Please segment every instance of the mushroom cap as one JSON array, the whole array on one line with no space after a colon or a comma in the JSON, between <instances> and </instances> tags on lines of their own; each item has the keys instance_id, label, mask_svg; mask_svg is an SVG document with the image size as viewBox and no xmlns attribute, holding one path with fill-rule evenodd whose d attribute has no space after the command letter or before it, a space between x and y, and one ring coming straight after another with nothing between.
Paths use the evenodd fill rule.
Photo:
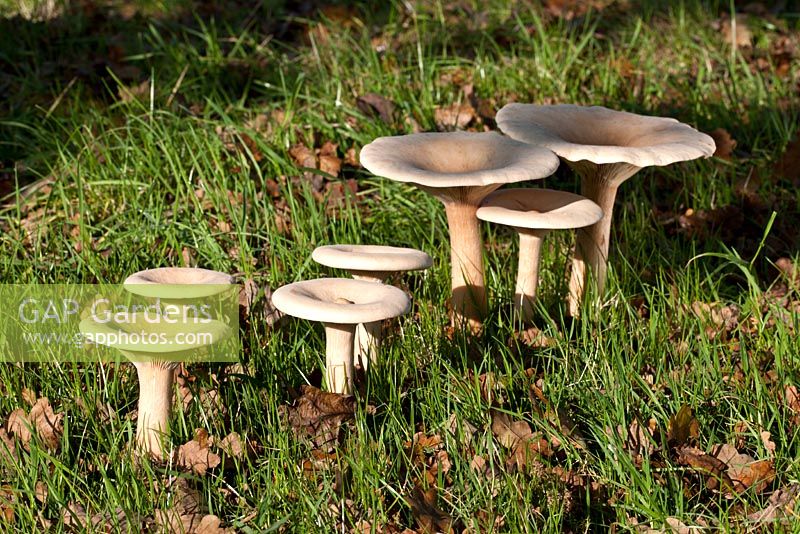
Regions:
<instances>
[{"instance_id":1,"label":"mushroom cap","mask_svg":"<svg viewBox=\"0 0 800 534\"><path fill-rule=\"evenodd\" d=\"M485 221L521 228L549 230L581 228L598 222L603 217L603 211L596 203L580 195L568 192L547 189L519 188L511 188L497 191L487 196L476 213L478 218Z\"/></svg>"},{"instance_id":2,"label":"mushroom cap","mask_svg":"<svg viewBox=\"0 0 800 534\"><path fill-rule=\"evenodd\" d=\"M378 138L362 148L360 158L362 165L374 174L397 181L415 183L426 187L439 188L466 186L479 186L508 183L538 179L551 175L559 165L558 159L550 150L522 143L496 133L449 132L445 133L424 133Z\"/></svg>"},{"instance_id":3,"label":"mushroom cap","mask_svg":"<svg viewBox=\"0 0 800 534\"><path fill-rule=\"evenodd\" d=\"M398 316L409 311L411 304L409 297L401 290L393 286L369 281L338 278L322 278L293 283L279 288L272 295L273 305L283 313L305 319L327 323L348 324L368 323Z\"/></svg>"},{"instance_id":4,"label":"mushroom cap","mask_svg":"<svg viewBox=\"0 0 800 534\"><path fill-rule=\"evenodd\" d=\"M387 272L410 271L430 268L433 259L426 253L415 249L398 247L374 245L355 245L340 244L317 247L312 253L312 257L317 263L330 267L354 271Z\"/></svg>"},{"instance_id":5,"label":"mushroom cap","mask_svg":"<svg viewBox=\"0 0 800 534\"><path fill-rule=\"evenodd\" d=\"M199 268L186 268L165 267L140 271L129 276L123 283L124 288L131 293L146 297L158 297L168 299L182 299L207 297L218 294L226 290L229 285L233 283L233 277L225 273Z\"/></svg>"},{"instance_id":6,"label":"mushroom cap","mask_svg":"<svg viewBox=\"0 0 800 534\"><path fill-rule=\"evenodd\" d=\"M568 104L552 105L540 105L511 103L499 110L496 116L497 125L505 133L515 139L549 148L566 160L575 162L585 160L597 164L626 163L639 167L662 166L712 155L716 148L712 138L673 118L646 116L595 106L588 107Z\"/></svg>"}]
</instances>

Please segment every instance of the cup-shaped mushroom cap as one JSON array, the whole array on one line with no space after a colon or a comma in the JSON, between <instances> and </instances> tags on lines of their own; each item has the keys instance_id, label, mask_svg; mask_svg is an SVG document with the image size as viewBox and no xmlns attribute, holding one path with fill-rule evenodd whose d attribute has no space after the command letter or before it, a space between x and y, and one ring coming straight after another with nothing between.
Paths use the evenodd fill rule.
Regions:
<instances>
[{"instance_id":1,"label":"cup-shaped mushroom cap","mask_svg":"<svg viewBox=\"0 0 800 534\"><path fill-rule=\"evenodd\" d=\"M523 181L543 178L555 172L559 162L557 157L549 150L519 142L494 132L485 133L452 132L448 133L424 133L378 138L361 149L360 158L362 165L374 174L397 181L414 183L431 188L440 188L466 186L479 186Z\"/></svg>"},{"instance_id":2,"label":"cup-shaped mushroom cap","mask_svg":"<svg viewBox=\"0 0 800 534\"><path fill-rule=\"evenodd\" d=\"M482 220L513 227L546 230L571 229L589 226L599 221L603 215L601 208L594 202L582 196L569 192L545 189L519 188L511 188L497 191L487 196L477 211L477 217Z\"/></svg>"},{"instance_id":3,"label":"cup-shaped mushroom cap","mask_svg":"<svg viewBox=\"0 0 800 534\"><path fill-rule=\"evenodd\" d=\"M420 270L429 268L432 264L432 258L426 253L415 249L399 247L372 245L356 245L338 244L318 247L312 252L312 258L319 264L334 268L355 271L386 272L394 272Z\"/></svg>"},{"instance_id":4,"label":"cup-shaped mushroom cap","mask_svg":"<svg viewBox=\"0 0 800 534\"><path fill-rule=\"evenodd\" d=\"M613 110L599 106L588 107L568 104L552 105L540 105L512 103L503 107L496 115L497 126L505 133L515 139L549 148L564 159L575 162L585 160L596 164L627 163L638 167L661 166L713 155L716 145L712 138L673 118L647 116Z\"/></svg>"},{"instance_id":5,"label":"cup-shaped mushroom cap","mask_svg":"<svg viewBox=\"0 0 800 534\"><path fill-rule=\"evenodd\" d=\"M233 277L225 273L199 268L187 268L165 267L141 271L129 276L123 283L126 290L134 294L147 297L158 297L170 299L200 298L215 295L226 290L225 286L233 283Z\"/></svg>"},{"instance_id":6,"label":"cup-shaped mushroom cap","mask_svg":"<svg viewBox=\"0 0 800 534\"><path fill-rule=\"evenodd\" d=\"M333 278L323 278L298 282L281 287L272 294L273 305L283 313L304 319L326 323L349 324L369 323L402 315L409 311L411 303L409 297L401 290L393 286L362 280Z\"/></svg>"}]
</instances>

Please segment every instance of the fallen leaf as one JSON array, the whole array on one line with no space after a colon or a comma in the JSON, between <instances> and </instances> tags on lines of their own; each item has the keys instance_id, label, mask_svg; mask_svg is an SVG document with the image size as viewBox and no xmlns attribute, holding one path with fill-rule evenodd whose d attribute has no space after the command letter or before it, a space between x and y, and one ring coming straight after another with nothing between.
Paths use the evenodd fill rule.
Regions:
<instances>
[{"instance_id":1,"label":"fallen leaf","mask_svg":"<svg viewBox=\"0 0 800 534\"><path fill-rule=\"evenodd\" d=\"M526 468L536 470L540 468L538 457L543 456L550 456L552 452L548 440L544 439L540 432L533 432L527 422L521 421L512 421L507 414L494 409L490 410L492 420L491 429L498 441L505 447L511 449L511 453L507 461L508 468L522 470Z\"/></svg>"},{"instance_id":2,"label":"fallen leaf","mask_svg":"<svg viewBox=\"0 0 800 534\"><path fill-rule=\"evenodd\" d=\"M774 442L770 439L771 437L771 433L767 431L760 431L760 437L769 457L773 457L775 453L776 446Z\"/></svg>"},{"instance_id":3,"label":"fallen leaf","mask_svg":"<svg viewBox=\"0 0 800 534\"><path fill-rule=\"evenodd\" d=\"M677 460L677 464L689 466L706 478L706 487L711 490L719 489L728 496L734 492L734 484L727 472L727 464L718 458L703 451L695 447L687 446L678 450Z\"/></svg>"},{"instance_id":4,"label":"fallen leaf","mask_svg":"<svg viewBox=\"0 0 800 534\"><path fill-rule=\"evenodd\" d=\"M316 161L316 157L315 153L312 149L301 143L293 145L289 150L289 153L297 167L313 169L317 168Z\"/></svg>"},{"instance_id":5,"label":"fallen leaf","mask_svg":"<svg viewBox=\"0 0 800 534\"><path fill-rule=\"evenodd\" d=\"M716 147L713 156L723 159L730 160L737 143L726 129L722 128L718 128L709 133L709 134L714 140Z\"/></svg>"},{"instance_id":6,"label":"fallen leaf","mask_svg":"<svg viewBox=\"0 0 800 534\"><path fill-rule=\"evenodd\" d=\"M774 528L780 525L789 525L796 522L797 518L797 502L800 497L800 484L793 484L788 487L776 490L771 496L766 507L747 516L748 521L755 523L754 527L770 527ZM771 531L770 528L764 531Z\"/></svg>"},{"instance_id":7,"label":"fallen leaf","mask_svg":"<svg viewBox=\"0 0 800 534\"><path fill-rule=\"evenodd\" d=\"M476 117L475 110L469 102L463 102L461 103L454 103L446 107L437 107L434 111L434 120L438 130L443 131L449 131L466 128Z\"/></svg>"},{"instance_id":8,"label":"fallen leaf","mask_svg":"<svg viewBox=\"0 0 800 534\"><path fill-rule=\"evenodd\" d=\"M344 164L354 167L358 168L361 166L359 160L358 153L354 147L350 147L345 153Z\"/></svg>"},{"instance_id":9,"label":"fallen leaf","mask_svg":"<svg viewBox=\"0 0 800 534\"><path fill-rule=\"evenodd\" d=\"M193 439L179 447L178 452L177 464L182 467L191 470L199 475L204 475L208 469L212 469L220 465L221 461L221 457L210 450L210 442L208 434L204 429L197 429Z\"/></svg>"},{"instance_id":10,"label":"fallen leaf","mask_svg":"<svg viewBox=\"0 0 800 534\"><path fill-rule=\"evenodd\" d=\"M37 400L27 415L23 409L14 410L9 416L6 426L7 433L16 436L28 451L33 429L47 448L51 450L58 449L63 431L63 414L55 414L46 396Z\"/></svg>"},{"instance_id":11,"label":"fallen leaf","mask_svg":"<svg viewBox=\"0 0 800 534\"><path fill-rule=\"evenodd\" d=\"M420 531L424 533L448 533L455 532L455 521L451 516L439 509L437 502L437 492L435 488L431 488L424 490L416 486L411 495L406 497L406 501L411 508Z\"/></svg>"},{"instance_id":12,"label":"fallen leaf","mask_svg":"<svg viewBox=\"0 0 800 534\"><path fill-rule=\"evenodd\" d=\"M747 23L746 17L736 15L733 19L726 17L717 23L717 27L725 43L735 48L749 47L752 43L752 34Z\"/></svg>"},{"instance_id":13,"label":"fallen leaf","mask_svg":"<svg viewBox=\"0 0 800 534\"><path fill-rule=\"evenodd\" d=\"M713 455L727 465L727 474L733 483L733 488L738 494L754 486L756 493L762 492L775 477L775 473L772 460L754 460L751 456L741 453L733 446L725 443L716 448Z\"/></svg>"},{"instance_id":14,"label":"fallen leaf","mask_svg":"<svg viewBox=\"0 0 800 534\"><path fill-rule=\"evenodd\" d=\"M292 406L281 406L280 410L295 433L303 439L309 439L315 447L329 452L336 448L339 438L342 424L354 417L356 406L355 397L348 395L343 395L323 391L310 385L302 385L301 394Z\"/></svg>"},{"instance_id":15,"label":"fallen leaf","mask_svg":"<svg viewBox=\"0 0 800 534\"><path fill-rule=\"evenodd\" d=\"M337 151L338 145L329 141L326 141L319 150L319 169L331 175L335 178L339 175L341 169L342 161L337 155Z\"/></svg>"},{"instance_id":16,"label":"fallen leaf","mask_svg":"<svg viewBox=\"0 0 800 534\"><path fill-rule=\"evenodd\" d=\"M376 93L368 93L357 98L356 105L360 111L369 117L379 117L381 121L390 126L394 122L394 118L396 106L392 101Z\"/></svg>"}]
</instances>

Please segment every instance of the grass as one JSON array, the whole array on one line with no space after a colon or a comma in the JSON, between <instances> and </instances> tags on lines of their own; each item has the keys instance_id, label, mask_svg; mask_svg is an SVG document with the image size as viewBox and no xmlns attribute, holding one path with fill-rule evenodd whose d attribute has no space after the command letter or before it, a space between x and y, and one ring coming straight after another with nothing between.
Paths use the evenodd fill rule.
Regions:
<instances>
[{"instance_id":1,"label":"grass","mask_svg":"<svg viewBox=\"0 0 800 534\"><path fill-rule=\"evenodd\" d=\"M0 369L0 415L25 406L24 388L46 397L65 421L59 449L50 452L36 439L3 469L3 491L14 516L3 530L63 528L61 510L73 501L92 513L122 509L130 522L173 505L165 479L187 478L207 510L241 532L350 530L361 520L414 527L416 515L406 500L424 469L408 452L415 433L439 434L452 467L435 478L439 508L473 531L534 532L633 530L637 521L661 528L669 518L735 531L745 528L744 516L765 506L771 489L786 488L800 479L800 442L782 391L798 381L797 312L780 321L760 297L777 276L769 262L797 255L797 189L771 170L796 132L798 111L797 62L783 72L769 47L783 34L798 43L797 12L747 18L754 48L733 51L712 24L730 15L729 4L633 2L568 18L509 2L402 3L302 12L269 0L254 7L166 1L139 5L72 3L39 21L15 17L12 3L0 3L0 117L0 189L6 196L0 218L0 272L5 283L116 283L138 269L187 263L233 273L269 288L331 273L309 259L315 246L332 243L377 243L420 248L435 257L432 270L403 279L415 299L415 314L401 319L358 397L358 410L333 466L309 476L301 467L312 453L278 415L296 387L317 380L325 358L322 326L293 319L271 329L263 319L263 296L240 332L246 347L238 373L196 369L193 391L217 390L221 403L213 410L196 399L176 413L170 438L176 445L188 441L199 427L220 438L233 430L258 444L258 454L199 477L173 465L135 465L127 448L135 427L136 380L132 366L3 365ZM495 109L510 101L596 104L643 113L673 116L706 132L723 127L739 142L733 156L644 170L622 187L616 207L608 298L600 311L574 323L563 316L571 234L552 234L544 251L538 326L557 343L541 350L508 342L516 327L510 319L516 244L509 230L484 226L491 308L481 340L445 336L450 264L442 206L426 194L346 165L341 177L358 179L358 193L328 206L289 155L291 145L337 143L340 156L378 136L411 132L410 117L424 130L435 130L434 109L465 100L464 83ZM686 404L698 420L700 450L741 439L741 450L758 459L769 457L758 432L770 431L777 477L765 492L747 491L730 499L706 488L687 466L647 456L638 466L615 429L652 418L664 438L671 418ZM478 377L490 372L503 387L502 410L544 432L554 430L530 397L528 368L551 404L569 414L586 441L583 449L568 442L542 465L560 467L596 482L602 496L541 471L506 469L507 453L492 436L490 406ZM708 318L691 311L694 301L738 305L739 325L712 338ZM356 99L371 91L396 102L398 119L389 125L360 111ZM721 217L684 228L672 220L690 208ZM576 178L564 167L541 185L577 191ZM759 207L737 192L737 183L757 178ZM476 454L493 467L487 476L471 467ZM477 429L470 442L462 434L468 422ZM448 433L452 415L463 431ZM37 482L48 491L37 501Z\"/></svg>"}]
</instances>

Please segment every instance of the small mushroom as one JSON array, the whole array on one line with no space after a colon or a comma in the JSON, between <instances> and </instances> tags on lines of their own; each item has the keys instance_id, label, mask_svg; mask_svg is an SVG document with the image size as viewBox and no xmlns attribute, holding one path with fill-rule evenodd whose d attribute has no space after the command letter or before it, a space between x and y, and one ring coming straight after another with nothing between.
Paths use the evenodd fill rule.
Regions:
<instances>
[{"instance_id":1,"label":"small mushroom","mask_svg":"<svg viewBox=\"0 0 800 534\"><path fill-rule=\"evenodd\" d=\"M161 439L169 430L169 422L172 405L174 370L195 351L207 343L197 344L175 343L174 334L197 329L212 335L215 342L230 334L227 326L216 320L203 324L182 321L174 322L159 321L155 324L142 320L141 315L129 324L118 325L100 324L88 317L81 324L81 330L90 335L140 331L167 335L158 343L117 343L108 345L120 350L136 367L139 383L139 396L136 441L140 450L158 459L165 458ZM124 288L132 294L177 302L208 297L219 294L228 289L233 281L231 275L199 268L160 268L135 273L125 280Z\"/></svg>"},{"instance_id":2,"label":"small mushroom","mask_svg":"<svg viewBox=\"0 0 800 534\"><path fill-rule=\"evenodd\" d=\"M326 334L326 382L328 390L336 393L349 394L353 391L353 360L355 329L358 324L380 321L407 313L411 304L409 297L401 290L393 286L362 280L331 278L323 278L294 283L281 287L273 293L273 304L277 309L286 314L304 319L323 322Z\"/></svg>"},{"instance_id":3,"label":"small mushroom","mask_svg":"<svg viewBox=\"0 0 800 534\"><path fill-rule=\"evenodd\" d=\"M713 155L715 148L713 138L671 118L646 116L613 110L598 106L586 107L574 105L538 105L513 103L505 106L497 113L496 122L502 131L515 139L551 149L563 159L582 179L582 194L597 203L603 211L603 219L578 233L570 283L569 309L572 315L577 316L586 289L587 269L594 277L599 296L603 290L606 278L610 231L614 203L619 186L642 168L649 166L661 166Z\"/></svg>"},{"instance_id":4,"label":"small mushroom","mask_svg":"<svg viewBox=\"0 0 800 534\"><path fill-rule=\"evenodd\" d=\"M537 288L541 246L544 237L552 230L581 228L595 223L601 219L603 214L598 205L582 196L567 192L545 189L506 189L492 192L483 202L477 213L478 218L485 221L512 227L519 233L519 253L514 305L517 316L527 323L532 321Z\"/></svg>"},{"instance_id":5,"label":"small mushroom","mask_svg":"<svg viewBox=\"0 0 800 534\"><path fill-rule=\"evenodd\" d=\"M427 253L414 249L408 248L374 245L352 245L338 244L318 247L312 252L312 259L322 265L348 271L355 279L383 283L393 274L401 272L428 269L432 264L432 259ZM381 329L381 321L364 324L359 324L356 329L354 345L354 359L366 370L370 362L374 363L380 343Z\"/></svg>"},{"instance_id":6,"label":"small mushroom","mask_svg":"<svg viewBox=\"0 0 800 534\"><path fill-rule=\"evenodd\" d=\"M495 133L452 132L448 133L425 133L379 138L364 147L360 154L360 161L371 173L397 181L412 183L442 201L445 207L450 235L453 321L456 326L468 326L475 332L480 331L487 305L484 280L483 251L479 225L475 214L479 204L487 195L504 184L543 178L553 173L558 165L558 158L549 150L524 144Z\"/></svg>"}]
</instances>

